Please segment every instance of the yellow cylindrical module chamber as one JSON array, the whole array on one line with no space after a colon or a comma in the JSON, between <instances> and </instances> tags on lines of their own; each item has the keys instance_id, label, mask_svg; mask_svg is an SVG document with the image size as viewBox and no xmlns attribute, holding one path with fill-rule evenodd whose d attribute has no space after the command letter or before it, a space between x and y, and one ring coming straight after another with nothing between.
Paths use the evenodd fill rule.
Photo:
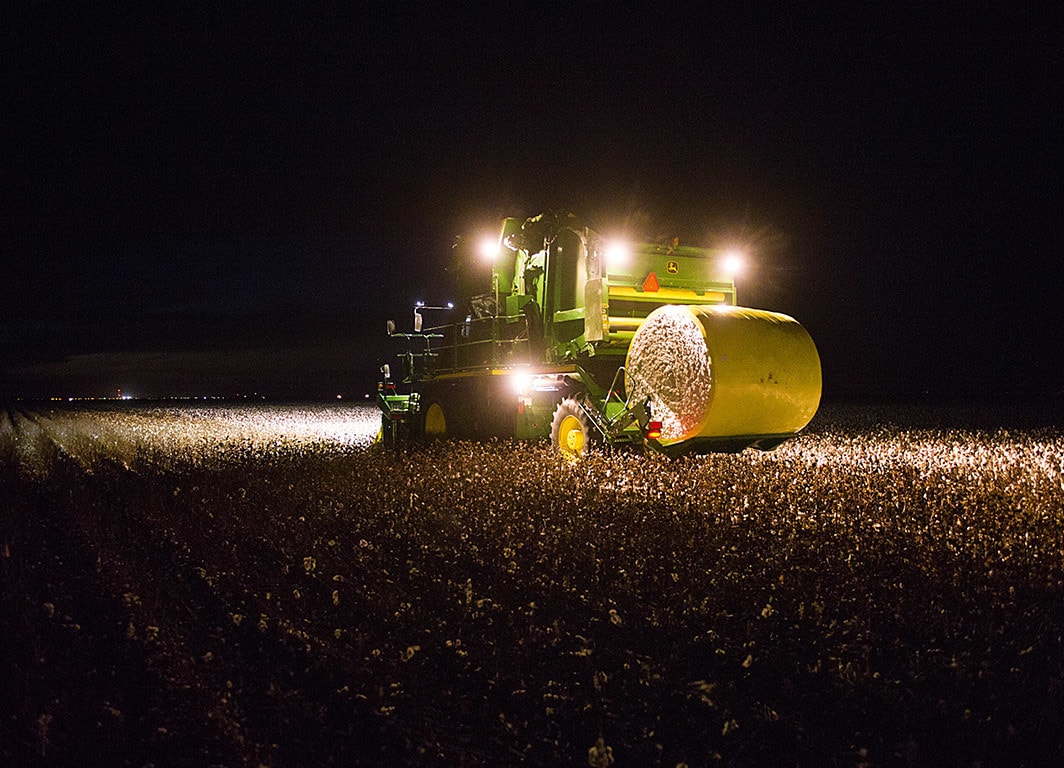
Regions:
<instances>
[{"instance_id":1,"label":"yellow cylindrical module chamber","mask_svg":"<svg viewBox=\"0 0 1064 768\"><path fill-rule=\"evenodd\" d=\"M649 399L651 418L662 423L661 448L732 449L753 445L769 448L804 428L818 411L823 380L818 352L808 332L794 319L783 314L733 306L665 305L652 312L633 337L626 359L627 383L631 403Z\"/></svg>"}]
</instances>

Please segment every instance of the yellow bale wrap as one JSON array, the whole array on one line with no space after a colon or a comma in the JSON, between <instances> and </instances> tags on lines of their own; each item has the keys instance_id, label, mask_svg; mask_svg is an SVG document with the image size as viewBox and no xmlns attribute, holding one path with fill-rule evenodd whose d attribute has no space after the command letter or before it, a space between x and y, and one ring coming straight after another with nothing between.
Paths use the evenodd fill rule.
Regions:
<instances>
[{"instance_id":1,"label":"yellow bale wrap","mask_svg":"<svg viewBox=\"0 0 1064 768\"><path fill-rule=\"evenodd\" d=\"M790 316L761 310L719 305L664 305L650 314L634 336L627 357L628 385L635 400L650 397L653 419L662 421L661 445L666 447L690 441L709 441L728 438L758 438L793 435L807 425L819 407L822 383L820 359L809 333Z\"/></svg>"}]
</instances>

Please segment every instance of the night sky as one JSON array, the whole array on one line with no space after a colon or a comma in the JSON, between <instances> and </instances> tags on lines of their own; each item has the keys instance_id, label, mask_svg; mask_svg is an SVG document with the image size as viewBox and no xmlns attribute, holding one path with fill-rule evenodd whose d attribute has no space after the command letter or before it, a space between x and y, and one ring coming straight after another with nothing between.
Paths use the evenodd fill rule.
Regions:
<instances>
[{"instance_id":1,"label":"night sky","mask_svg":"<svg viewBox=\"0 0 1064 768\"><path fill-rule=\"evenodd\" d=\"M1059 28L1022 3L989 2L870 11L861 3L739 10L632 10L608 3L499 3L454 10L447 3L340 5L345 11L253 12L190 2L168 12L38 3L3 24L3 302L0 306L0 393L9 397L269 394L286 397L356 397L374 391L388 317L408 324L413 300L452 301L449 271L455 236L497 232L499 219L557 209L579 213L599 231L706 246L744 244L750 268L739 280L740 304L791 313L807 327L820 348L828 398L1056 394L1064 391L1061 304L1064 201L1061 149L1064 40Z\"/></svg>"}]
</instances>

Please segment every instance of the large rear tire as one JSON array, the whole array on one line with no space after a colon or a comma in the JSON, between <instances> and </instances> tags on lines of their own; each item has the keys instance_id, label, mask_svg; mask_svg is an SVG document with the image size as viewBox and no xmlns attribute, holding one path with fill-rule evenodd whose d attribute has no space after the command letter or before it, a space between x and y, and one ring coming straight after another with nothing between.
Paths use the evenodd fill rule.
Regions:
<instances>
[{"instance_id":1,"label":"large rear tire","mask_svg":"<svg viewBox=\"0 0 1064 768\"><path fill-rule=\"evenodd\" d=\"M588 417L578 402L570 398L561 400L554 413L551 429L551 439L554 446L563 456L572 461L578 461L586 455L592 441L592 434Z\"/></svg>"}]
</instances>

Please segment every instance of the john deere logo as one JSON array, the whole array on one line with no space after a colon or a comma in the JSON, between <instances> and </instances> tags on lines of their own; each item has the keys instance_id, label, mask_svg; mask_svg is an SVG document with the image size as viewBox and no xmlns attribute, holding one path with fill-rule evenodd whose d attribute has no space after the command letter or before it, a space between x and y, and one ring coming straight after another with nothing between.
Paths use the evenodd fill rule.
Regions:
<instances>
[{"instance_id":1,"label":"john deere logo","mask_svg":"<svg viewBox=\"0 0 1064 768\"><path fill-rule=\"evenodd\" d=\"M667 273L674 275L678 273L679 269L679 265L677 261L671 260L667 262L666 267Z\"/></svg>"}]
</instances>

